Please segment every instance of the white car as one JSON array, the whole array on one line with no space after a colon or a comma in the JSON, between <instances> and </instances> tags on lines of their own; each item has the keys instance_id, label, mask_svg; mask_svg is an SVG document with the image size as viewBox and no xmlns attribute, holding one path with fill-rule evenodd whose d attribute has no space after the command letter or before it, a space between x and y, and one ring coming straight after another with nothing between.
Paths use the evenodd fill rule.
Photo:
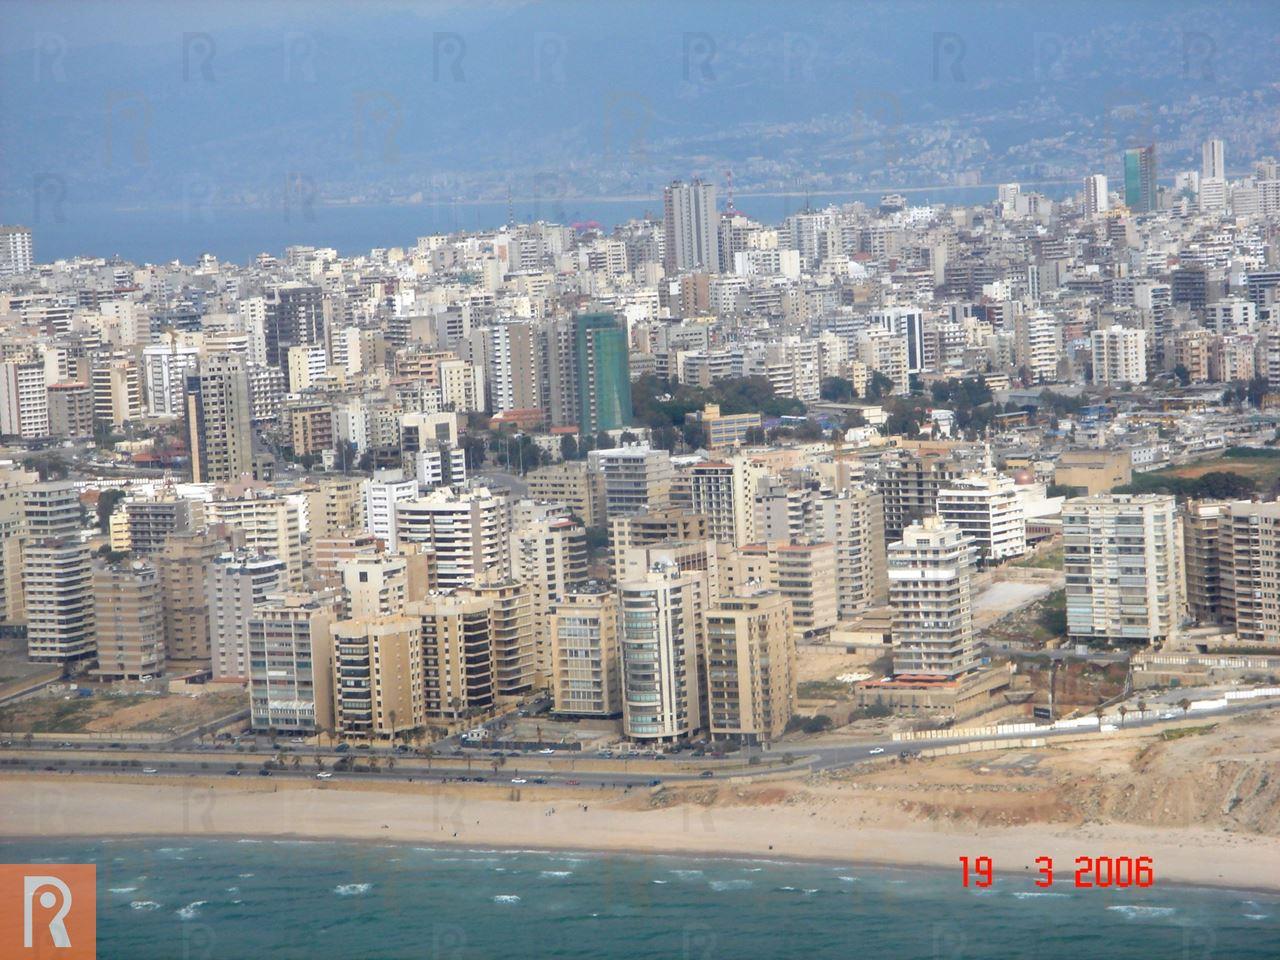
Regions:
<instances>
[{"instance_id":1,"label":"white car","mask_svg":"<svg viewBox=\"0 0 1280 960\"><path fill-rule=\"evenodd\" d=\"M876 747L869 750L869 755L879 755L885 752L884 748Z\"/></svg>"},{"instance_id":2,"label":"white car","mask_svg":"<svg viewBox=\"0 0 1280 960\"><path fill-rule=\"evenodd\" d=\"M513 778L511 781L512 784L526 784L528 781L524 778Z\"/></svg>"},{"instance_id":3,"label":"white car","mask_svg":"<svg viewBox=\"0 0 1280 960\"><path fill-rule=\"evenodd\" d=\"M142 773L147 774L154 774L159 773L157 769L153 767L147 767L142 769Z\"/></svg>"},{"instance_id":4,"label":"white car","mask_svg":"<svg viewBox=\"0 0 1280 960\"><path fill-rule=\"evenodd\" d=\"M555 750L550 748L545 748L537 752L544 755L551 755L555 753Z\"/></svg>"},{"instance_id":5,"label":"white car","mask_svg":"<svg viewBox=\"0 0 1280 960\"><path fill-rule=\"evenodd\" d=\"M325 771L323 772L319 772L314 776L318 780L328 780L332 778L333 774L330 772Z\"/></svg>"}]
</instances>

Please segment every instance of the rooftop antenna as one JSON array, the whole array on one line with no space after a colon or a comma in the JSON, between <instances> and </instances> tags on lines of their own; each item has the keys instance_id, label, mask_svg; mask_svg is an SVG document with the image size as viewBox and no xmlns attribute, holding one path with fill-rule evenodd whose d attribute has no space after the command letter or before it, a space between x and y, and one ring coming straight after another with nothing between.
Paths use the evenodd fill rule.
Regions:
<instances>
[{"instance_id":1,"label":"rooftop antenna","mask_svg":"<svg viewBox=\"0 0 1280 960\"><path fill-rule=\"evenodd\" d=\"M728 214L733 214L737 212L735 207L734 198L734 187L733 170L730 168L725 170L726 188L726 203L725 212Z\"/></svg>"},{"instance_id":2,"label":"rooftop antenna","mask_svg":"<svg viewBox=\"0 0 1280 960\"><path fill-rule=\"evenodd\" d=\"M509 227L515 227L515 218L512 191L508 184L507 191L507 223Z\"/></svg>"}]
</instances>

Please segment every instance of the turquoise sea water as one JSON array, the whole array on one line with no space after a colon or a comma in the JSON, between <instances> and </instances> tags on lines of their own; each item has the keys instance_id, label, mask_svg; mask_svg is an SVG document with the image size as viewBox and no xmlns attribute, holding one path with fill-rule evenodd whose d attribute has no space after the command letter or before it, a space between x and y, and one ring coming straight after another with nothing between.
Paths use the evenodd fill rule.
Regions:
<instances>
[{"instance_id":1,"label":"turquoise sea water","mask_svg":"<svg viewBox=\"0 0 1280 960\"><path fill-rule=\"evenodd\" d=\"M850 865L287 841L169 840L12 842L0 844L5 862L96 862L99 869L99 957L103 960L250 958L596 958L854 958L902 960L1138 958L1152 960L1280 958L1280 897L1253 893L1158 885L1148 890L1036 890L1029 875L999 878L989 890L963 889L957 871L875 869Z\"/></svg>"}]
</instances>

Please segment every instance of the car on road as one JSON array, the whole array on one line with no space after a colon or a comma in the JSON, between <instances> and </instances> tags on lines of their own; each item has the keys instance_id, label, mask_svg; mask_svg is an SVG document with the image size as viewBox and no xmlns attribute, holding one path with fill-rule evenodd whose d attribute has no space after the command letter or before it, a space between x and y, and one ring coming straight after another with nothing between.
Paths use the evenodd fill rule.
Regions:
<instances>
[{"instance_id":1,"label":"car on road","mask_svg":"<svg viewBox=\"0 0 1280 960\"><path fill-rule=\"evenodd\" d=\"M316 773L315 779L320 780L328 780L332 778L333 773L326 771Z\"/></svg>"},{"instance_id":2,"label":"car on road","mask_svg":"<svg viewBox=\"0 0 1280 960\"><path fill-rule=\"evenodd\" d=\"M272 775L271 771L265 768L263 768L258 771L258 776L269 777Z\"/></svg>"},{"instance_id":3,"label":"car on road","mask_svg":"<svg viewBox=\"0 0 1280 960\"><path fill-rule=\"evenodd\" d=\"M551 748L545 748L538 751L539 754L546 755L553 755L556 751Z\"/></svg>"},{"instance_id":4,"label":"car on road","mask_svg":"<svg viewBox=\"0 0 1280 960\"><path fill-rule=\"evenodd\" d=\"M1159 718L1162 720L1170 720L1176 718L1176 713L1172 712L1165 712L1161 713Z\"/></svg>"},{"instance_id":5,"label":"car on road","mask_svg":"<svg viewBox=\"0 0 1280 960\"><path fill-rule=\"evenodd\" d=\"M340 743L336 748L336 752L341 753L345 753L350 751L350 745L346 743Z\"/></svg>"},{"instance_id":6,"label":"car on road","mask_svg":"<svg viewBox=\"0 0 1280 960\"><path fill-rule=\"evenodd\" d=\"M876 747L869 750L868 753L870 755L879 755L885 753L885 749L881 747Z\"/></svg>"},{"instance_id":7,"label":"car on road","mask_svg":"<svg viewBox=\"0 0 1280 960\"><path fill-rule=\"evenodd\" d=\"M570 779L565 781L567 785L571 785L573 786L580 785L580 781L576 779Z\"/></svg>"},{"instance_id":8,"label":"car on road","mask_svg":"<svg viewBox=\"0 0 1280 960\"><path fill-rule=\"evenodd\" d=\"M652 787L656 786L661 785L662 781L659 779L653 779L649 781L649 786Z\"/></svg>"},{"instance_id":9,"label":"car on road","mask_svg":"<svg viewBox=\"0 0 1280 960\"><path fill-rule=\"evenodd\" d=\"M510 783L517 784L526 784L528 781L524 778L513 778Z\"/></svg>"},{"instance_id":10,"label":"car on road","mask_svg":"<svg viewBox=\"0 0 1280 960\"><path fill-rule=\"evenodd\" d=\"M532 783L537 784L543 784L547 783L547 779L543 777L532 777Z\"/></svg>"},{"instance_id":11,"label":"car on road","mask_svg":"<svg viewBox=\"0 0 1280 960\"><path fill-rule=\"evenodd\" d=\"M142 769L142 773L147 774L154 774L158 773L157 768L151 767L146 767Z\"/></svg>"},{"instance_id":12,"label":"car on road","mask_svg":"<svg viewBox=\"0 0 1280 960\"><path fill-rule=\"evenodd\" d=\"M709 770L705 770L700 773L700 777L705 778L710 778L714 776L713 771Z\"/></svg>"}]
</instances>

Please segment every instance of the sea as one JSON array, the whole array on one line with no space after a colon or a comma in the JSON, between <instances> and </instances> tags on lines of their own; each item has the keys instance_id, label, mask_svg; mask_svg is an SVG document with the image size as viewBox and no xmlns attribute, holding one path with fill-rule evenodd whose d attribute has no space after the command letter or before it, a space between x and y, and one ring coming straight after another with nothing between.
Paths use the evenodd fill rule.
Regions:
<instances>
[{"instance_id":1,"label":"sea","mask_svg":"<svg viewBox=\"0 0 1280 960\"><path fill-rule=\"evenodd\" d=\"M267 958L302 960L375 960L397 958L629 958L753 960L757 958L841 958L845 960L1032 960L1209 960L1276 960L1280 955L1280 897L1264 893L1160 884L1147 889L1036 889L1031 874L999 873L989 889L963 888L960 870L891 869L836 863L599 854L369 843L169 838L147 840L3 842L0 851L7 863L97 863L98 960L197 960Z\"/></svg>"},{"instance_id":2,"label":"sea","mask_svg":"<svg viewBox=\"0 0 1280 960\"><path fill-rule=\"evenodd\" d=\"M195 262L202 253L210 253L227 262L246 263L262 252L277 254L293 244L334 247L343 256L363 254L374 248L412 245L417 237L431 234L494 229L506 223L511 215L521 222L544 220L565 224L596 224L605 231L632 218L662 215L661 194L639 198L556 197L507 203L428 198L416 203L328 203L279 199L259 205L228 206L195 196L181 203L131 204L92 200L59 189L55 196L0 201L0 222L23 224L32 227L35 259L42 263L75 256L120 257L136 263ZM740 195L736 202L737 209L763 222L775 224L801 209L854 202L876 203L887 190L832 194L786 193ZM997 194L994 186L899 188L913 205L940 203L971 205L992 202ZM1023 183L1024 190L1037 190L1057 200L1079 186L1073 181L1071 189L1059 182Z\"/></svg>"}]
</instances>

